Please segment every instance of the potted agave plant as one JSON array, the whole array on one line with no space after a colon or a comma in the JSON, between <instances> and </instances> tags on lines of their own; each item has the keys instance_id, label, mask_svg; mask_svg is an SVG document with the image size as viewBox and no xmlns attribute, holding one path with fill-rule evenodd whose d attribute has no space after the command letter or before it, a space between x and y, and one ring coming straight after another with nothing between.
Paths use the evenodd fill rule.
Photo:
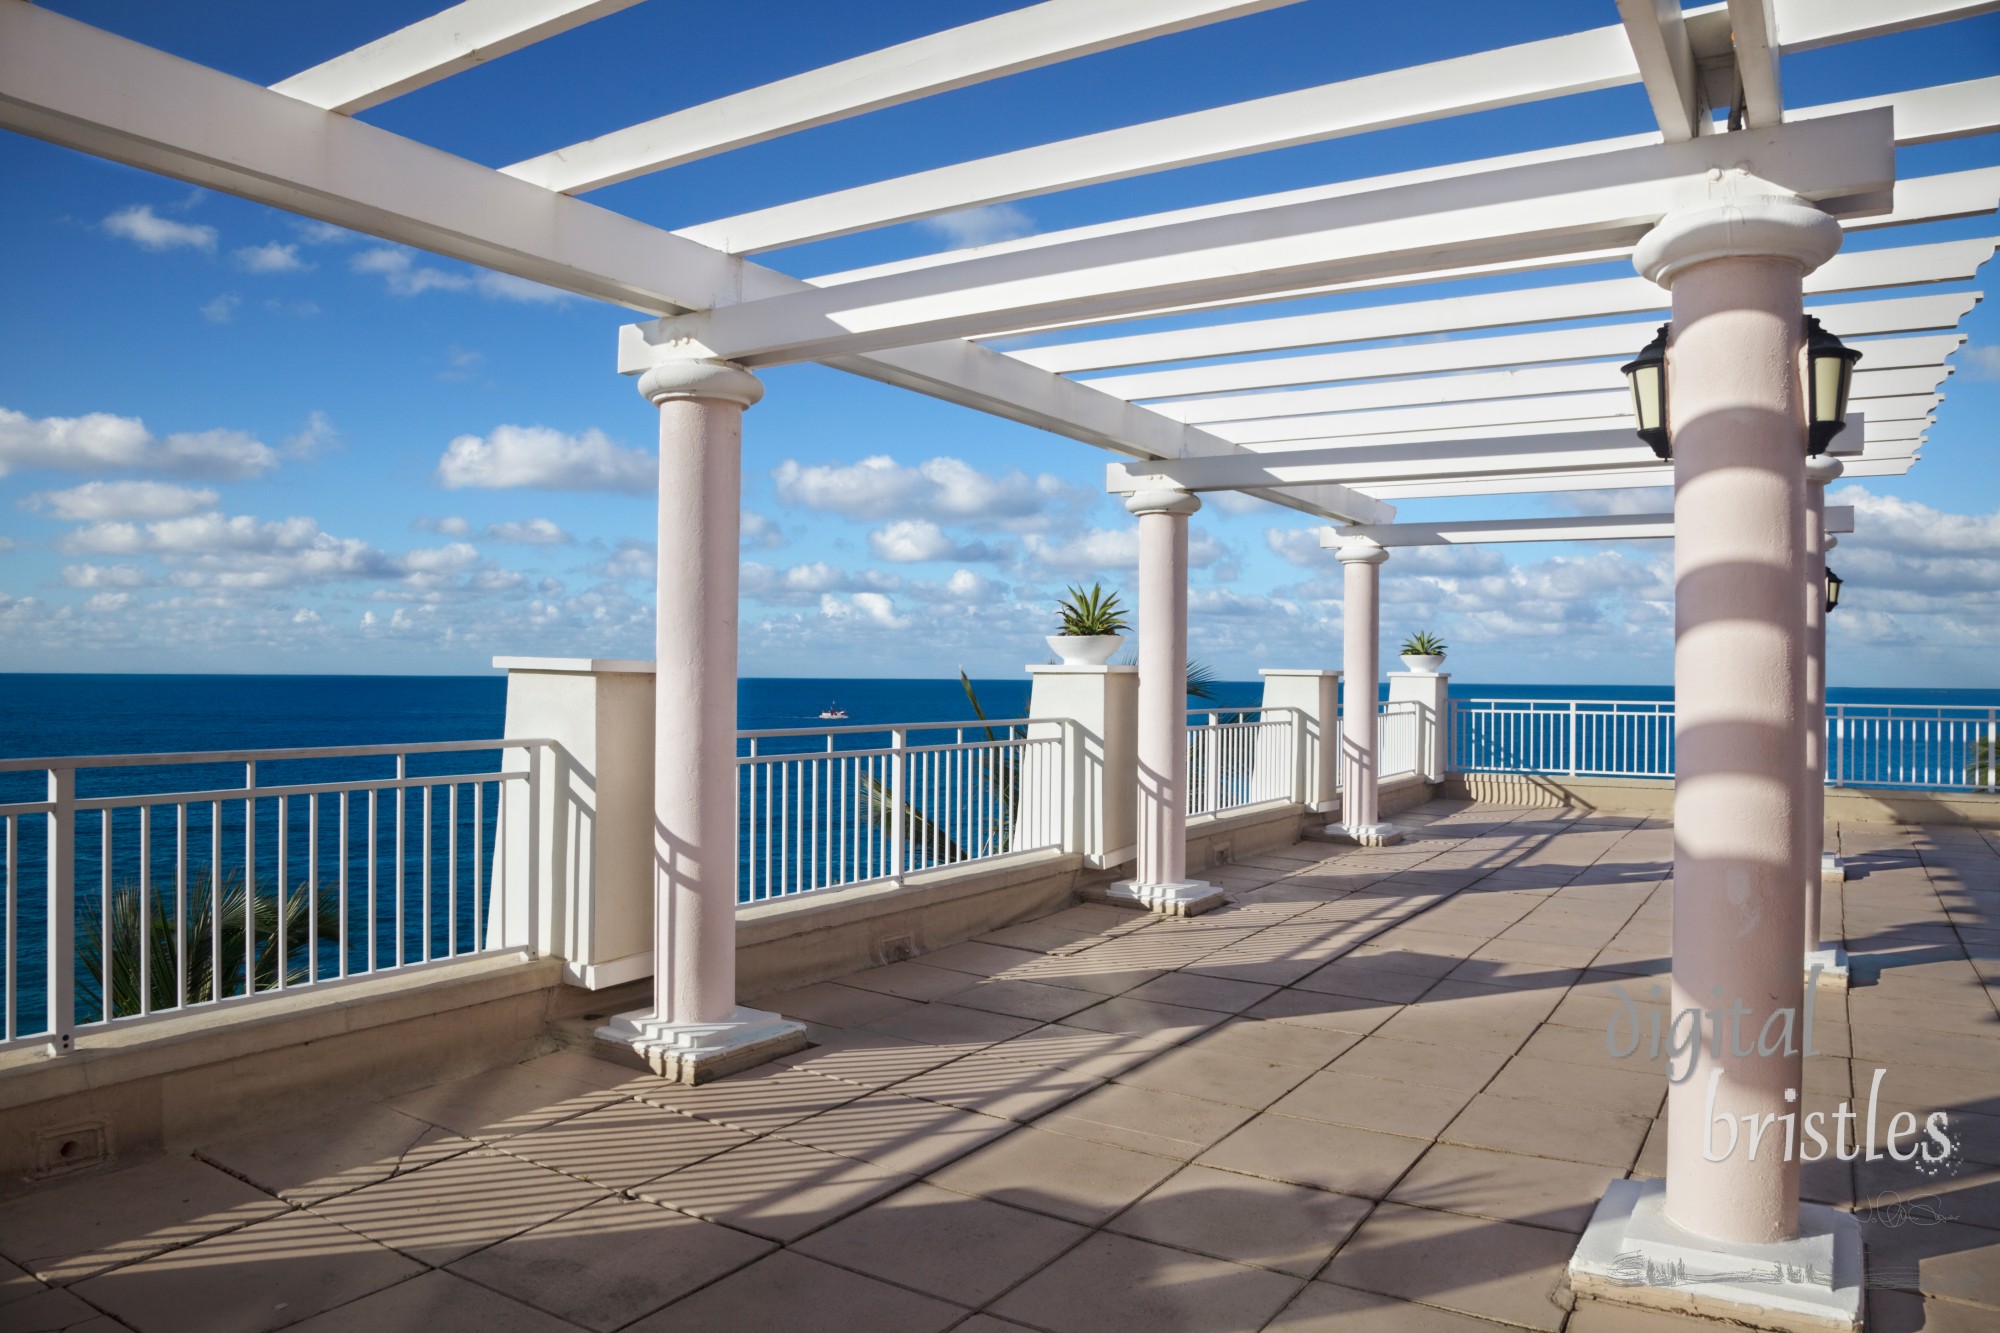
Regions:
<instances>
[{"instance_id":1,"label":"potted agave plant","mask_svg":"<svg viewBox=\"0 0 2000 1333\"><path fill-rule=\"evenodd\" d=\"M1426 630L1409 635L1400 648L1401 659L1409 672L1432 674L1436 673L1444 661L1447 650L1445 643L1436 635Z\"/></svg>"},{"instance_id":2,"label":"potted agave plant","mask_svg":"<svg viewBox=\"0 0 2000 1333\"><path fill-rule=\"evenodd\" d=\"M1127 627L1124 610L1115 591L1106 593L1098 583L1086 590L1074 585L1068 589L1068 596L1057 603L1061 613L1061 632L1046 637L1046 641L1064 665L1101 666L1107 664L1122 642L1122 636Z\"/></svg>"}]
</instances>

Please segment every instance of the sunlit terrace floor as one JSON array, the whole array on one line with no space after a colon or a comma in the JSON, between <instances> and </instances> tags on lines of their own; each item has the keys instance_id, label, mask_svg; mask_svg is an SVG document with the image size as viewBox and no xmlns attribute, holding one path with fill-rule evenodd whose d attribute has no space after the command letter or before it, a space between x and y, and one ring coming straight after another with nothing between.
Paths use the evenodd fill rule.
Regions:
<instances>
[{"instance_id":1,"label":"sunlit terrace floor","mask_svg":"<svg viewBox=\"0 0 2000 1333\"><path fill-rule=\"evenodd\" d=\"M573 1051L318 1118L302 1113L251 1136L48 1186L0 1204L0 1330L480 1330L806 1330L1112 1333L1128 1330L1492 1333L1497 1325L1586 1333L1716 1326L1567 1300L1564 1265L1606 1181L1662 1168L1664 1075L1643 1053L1620 1061L1605 1049L1615 985L1640 995L1667 965L1669 832L1658 819L1436 803L1398 819L1417 827L1406 846L1372 851L1306 843L1213 872L1235 895L1230 907L1194 920L1163 920L1092 905L764 1002L812 1024L818 1046L773 1066L693 1090ZM1969 1333L2000 1324L2000 833L1871 824L1839 830L1855 878L1827 902L1828 929L1857 956L1857 988L1820 993L1806 1109L1861 1095L1882 1067L1884 1107L1949 1111L1967 1162L1942 1179L1884 1161L1807 1167L1808 1196L1861 1210L1870 1258L1870 1327Z\"/></svg>"}]
</instances>

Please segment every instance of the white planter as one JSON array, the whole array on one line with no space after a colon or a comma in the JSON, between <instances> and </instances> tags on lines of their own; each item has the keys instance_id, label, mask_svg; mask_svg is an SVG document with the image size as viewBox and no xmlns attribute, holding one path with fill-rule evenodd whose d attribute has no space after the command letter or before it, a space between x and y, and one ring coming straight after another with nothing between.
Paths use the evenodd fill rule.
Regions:
<instances>
[{"instance_id":1,"label":"white planter","mask_svg":"<svg viewBox=\"0 0 2000 1333\"><path fill-rule=\"evenodd\" d=\"M1412 654L1404 654L1400 656L1407 670L1413 673L1436 674L1446 658L1443 654L1424 655Z\"/></svg>"},{"instance_id":2,"label":"white planter","mask_svg":"<svg viewBox=\"0 0 2000 1333\"><path fill-rule=\"evenodd\" d=\"M1055 635L1045 637L1047 643L1064 665L1091 666L1105 666L1123 642L1123 635L1109 635L1087 636Z\"/></svg>"}]
</instances>

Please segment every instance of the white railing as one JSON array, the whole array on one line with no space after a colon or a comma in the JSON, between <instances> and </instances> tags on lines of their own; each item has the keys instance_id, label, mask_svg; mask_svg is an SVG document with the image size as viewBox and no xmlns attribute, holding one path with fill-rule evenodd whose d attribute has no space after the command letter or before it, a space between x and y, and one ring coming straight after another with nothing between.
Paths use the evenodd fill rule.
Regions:
<instances>
[{"instance_id":1,"label":"white railing","mask_svg":"<svg viewBox=\"0 0 2000 1333\"><path fill-rule=\"evenodd\" d=\"M0 760L0 780L22 795L38 771L46 776L46 799L0 802L0 852L4 852L4 1011L0 1048L45 1042L56 1055L70 1051L77 1036L165 1016L257 1001L285 992L523 945L529 923L525 907L509 916L494 893L503 785L531 781L528 771L502 771L501 754L547 742L512 740L377 746Z\"/></svg>"},{"instance_id":2,"label":"white railing","mask_svg":"<svg viewBox=\"0 0 2000 1333\"><path fill-rule=\"evenodd\" d=\"M1386 780L1418 772L1420 765L1420 735L1422 705L1411 699L1381 704L1378 726L1378 780Z\"/></svg>"},{"instance_id":3,"label":"white railing","mask_svg":"<svg viewBox=\"0 0 2000 1333\"><path fill-rule=\"evenodd\" d=\"M1292 708L1252 708L1226 711L1190 710L1190 716L1203 719L1188 726L1187 815L1213 814L1267 802L1297 800L1300 713Z\"/></svg>"},{"instance_id":4,"label":"white railing","mask_svg":"<svg viewBox=\"0 0 2000 1333\"><path fill-rule=\"evenodd\" d=\"M1457 771L1576 776L1673 777L1675 760L1673 704L1628 701L1453 700L1450 707L1450 767ZM1827 709L1828 786L2000 792L2000 709L1890 704L1832 704Z\"/></svg>"},{"instance_id":5,"label":"white railing","mask_svg":"<svg viewBox=\"0 0 2000 1333\"><path fill-rule=\"evenodd\" d=\"M898 881L911 872L1064 846L1067 834L1070 753L1066 724L1009 720L986 723L940 723L761 730L739 733L739 901L755 901L879 880Z\"/></svg>"},{"instance_id":6,"label":"white railing","mask_svg":"<svg viewBox=\"0 0 2000 1333\"><path fill-rule=\"evenodd\" d=\"M1905 705L1841 704L1827 706L1828 785L1841 786L1991 792L2000 791L2000 709Z\"/></svg>"}]
</instances>

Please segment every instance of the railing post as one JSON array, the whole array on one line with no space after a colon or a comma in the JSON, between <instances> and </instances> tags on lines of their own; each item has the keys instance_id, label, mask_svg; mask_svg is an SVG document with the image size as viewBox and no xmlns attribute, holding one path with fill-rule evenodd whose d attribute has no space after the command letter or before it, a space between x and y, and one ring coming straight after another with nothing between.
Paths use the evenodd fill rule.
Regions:
<instances>
[{"instance_id":1,"label":"railing post","mask_svg":"<svg viewBox=\"0 0 2000 1333\"><path fill-rule=\"evenodd\" d=\"M1203 732L1204 774L1203 804L1209 812L1225 808L1221 784L1222 771L1221 756L1223 733L1220 728L1218 714L1211 712L1206 715L1206 725Z\"/></svg>"},{"instance_id":2,"label":"railing post","mask_svg":"<svg viewBox=\"0 0 2000 1333\"><path fill-rule=\"evenodd\" d=\"M74 1009L75 837L75 769L49 769L48 798L53 808L49 814L47 861L49 901L47 924L49 1045L51 1055L65 1055L73 1050Z\"/></svg>"},{"instance_id":3,"label":"railing post","mask_svg":"<svg viewBox=\"0 0 2000 1333\"><path fill-rule=\"evenodd\" d=\"M1984 751L1979 763L1978 786L1982 791L2000 785L2000 709L1989 709L1986 727Z\"/></svg>"},{"instance_id":4,"label":"railing post","mask_svg":"<svg viewBox=\"0 0 2000 1333\"><path fill-rule=\"evenodd\" d=\"M1066 854L1080 854L1084 851L1083 834L1085 823L1084 801L1086 790L1084 775L1085 757L1081 726L1075 718L1065 718L1061 720L1059 768L1062 776L1062 787L1058 798L1061 802L1062 848Z\"/></svg>"},{"instance_id":5,"label":"railing post","mask_svg":"<svg viewBox=\"0 0 2000 1333\"><path fill-rule=\"evenodd\" d=\"M891 730L889 840L889 878L899 881L905 873L907 864L906 850L907 828L906 816L908 755L907 750L907 732L900 728Z\"/></svg>"},{"instance_id":6,"label":"railing post","mask_svg":"<svg viewBox=\"0 0 2000 1333\"><path fill-rule=\"evenodd\" d=\"M1567 774L1572 777L1576 775L1578 767L1578 737L1579 713L1576 701L1570 701L1568 708L1569 715L1568 730L1568 757Z\"/></svg>"}]
</instances>

